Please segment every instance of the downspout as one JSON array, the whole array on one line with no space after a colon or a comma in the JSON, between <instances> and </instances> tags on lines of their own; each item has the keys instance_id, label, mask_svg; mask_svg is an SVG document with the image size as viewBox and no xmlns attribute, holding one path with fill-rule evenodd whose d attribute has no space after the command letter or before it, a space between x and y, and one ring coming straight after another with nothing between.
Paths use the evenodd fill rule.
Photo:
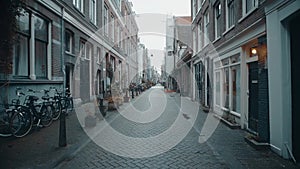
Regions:
<instances>
[{"instance_id":1,"label":"downspout","mask_svg":"<svg viewBox=\"0 0 300 169\"><path fill-rule=\"evenodd\" d=\"M63 48L64 44L64 8L62 5L61 10L61 70L63 74L63 90L67 89L66 88L66 76L65 67L64 52L64 46ZM66 92L63 92L63 97L65 93Z\"/></svg>"}]
</instances>

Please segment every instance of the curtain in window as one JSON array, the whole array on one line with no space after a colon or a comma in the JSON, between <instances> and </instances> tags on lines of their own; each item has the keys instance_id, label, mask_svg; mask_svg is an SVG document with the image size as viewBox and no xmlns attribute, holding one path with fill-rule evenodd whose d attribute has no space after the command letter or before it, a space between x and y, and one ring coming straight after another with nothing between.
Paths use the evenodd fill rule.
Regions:
<instances>
[{"instance_id":1,"label":"curtain in window","mask_svg":"<svg viewBox=\"0 0 300 169\"><path fill-rule=\"evenodd\" d=\"M29 69L28 54L28 50L29 46L28 45L29 37L19 34L17 38L17 42L14 47L14 63L13 61L14 66L13 70L13 74L17 76L28 76L29 74Z\"/></svg>"}]
</instances>

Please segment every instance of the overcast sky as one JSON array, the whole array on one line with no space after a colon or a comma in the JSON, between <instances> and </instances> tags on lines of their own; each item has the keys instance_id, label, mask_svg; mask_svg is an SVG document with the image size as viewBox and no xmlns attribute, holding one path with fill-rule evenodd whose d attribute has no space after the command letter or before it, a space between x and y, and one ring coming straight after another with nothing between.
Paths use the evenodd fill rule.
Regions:
<instances>
[{"instance_id":1,"label":"overcast sky","mask_svg":"<svg viewBox=\"0 0 300 169\"><path fill-rule=\"evenodd\" d=\"M133 9L137 15L136 19L138 24L139 30L139 36L141 40L141 43L145 44L146 47L150 50L149 53L154 55L151 59L152 64L159 69L162 63L163 57L163 52L165 45L165 31L166 25L165 20L167 15L184 16L191 16L190 7L190 0L130 0L133 4Z\"/></svg>"}]
</instances>

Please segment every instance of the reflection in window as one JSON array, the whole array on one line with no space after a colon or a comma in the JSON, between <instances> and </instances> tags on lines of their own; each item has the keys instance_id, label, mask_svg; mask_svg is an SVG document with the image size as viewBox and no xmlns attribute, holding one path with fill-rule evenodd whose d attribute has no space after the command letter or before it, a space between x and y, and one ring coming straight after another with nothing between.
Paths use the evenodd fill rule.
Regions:
<instances>
[{"instance_id":1,"label":"reflection in window","mask_svg":"<svg viewBox=\"0 0 300 169\"><path fill-rule=\"evenodd\" d=\"M225 68L224 71L224 78L223 89L224 95L223 102L223 106L228 109L229 109L229 68Z\"/></svg>"},{"instance_id":2,"label":"reflection in window","mask_svg":"<svg viewBox=\"0 0 300 169\"><path fill-rule=\"evenodd\" d=\"M232 111L239 113L240 113L240 67L238 66L236 66L231 68L232 84Z\"/></svg>"}]
</instances>

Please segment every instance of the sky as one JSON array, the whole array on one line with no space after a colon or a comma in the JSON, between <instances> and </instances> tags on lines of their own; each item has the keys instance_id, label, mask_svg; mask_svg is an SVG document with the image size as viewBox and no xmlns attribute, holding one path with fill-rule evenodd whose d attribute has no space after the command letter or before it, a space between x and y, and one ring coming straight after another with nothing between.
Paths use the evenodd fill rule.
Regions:
<instances>
[{"instance_id":1,"label":"sky","mask_svg":"<svg viewBox=\"0 0 300 169\"><path fill-rule=\"evenodd\" d=\"M130 0L133 4L133 10L137 14L136 19L139 29L139 35L141 43L145 44L149 51L149 55L154 55L151 58L151 62L153 66L160 70L163 60L164 56L165 38L166 19L167 15L184 16L190 16L191 14L190 0Z\"/></svg>"}]
</instances>

